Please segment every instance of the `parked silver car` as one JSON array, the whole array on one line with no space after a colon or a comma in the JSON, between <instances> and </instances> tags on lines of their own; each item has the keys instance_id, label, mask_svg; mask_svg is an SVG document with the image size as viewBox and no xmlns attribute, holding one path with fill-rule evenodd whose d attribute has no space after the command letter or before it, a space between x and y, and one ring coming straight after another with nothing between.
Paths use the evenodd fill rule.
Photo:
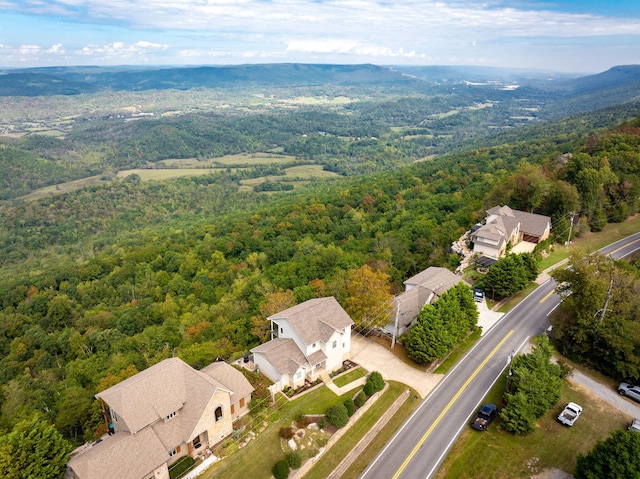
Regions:
<instances>
[{"instance_id":1,"label":"parked silver car","mask_svg":"<svg viewBox=\"0 0 640 479\"><path fill-rule=\"evenodd\" d=\"M620 395L629 397L639 402L640 402L640 386L633 386L627 383L621 383L618 387L618 391Z\"/></svg>"}]
</instances>

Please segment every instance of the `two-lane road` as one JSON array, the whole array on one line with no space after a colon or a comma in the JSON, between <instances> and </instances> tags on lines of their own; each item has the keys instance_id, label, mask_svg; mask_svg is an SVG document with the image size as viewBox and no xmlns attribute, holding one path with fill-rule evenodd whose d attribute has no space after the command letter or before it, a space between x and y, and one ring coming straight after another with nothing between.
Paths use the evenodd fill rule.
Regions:
<instances>
[{"instance_id":1,"label":"two-lane road","mask_svg":"<svg viewBox=\"0 0 640 479\"><path fill-rule=\"evenodd\" d=\"M464 427L468 426L469 417L478 409L484 396L508 366L510 356L524 345L529 338L543 333L549 324L548 315L559 305L560 297L554 293L556 282L549 279L493 326L457 365L445 377L421 404L363 473L360 479L409 479L430 478L436 471L450 448ZM602 254L610 254L615 258L624 257L640 249L640 232L601 250Z\"/></svg>"}]
</instances>

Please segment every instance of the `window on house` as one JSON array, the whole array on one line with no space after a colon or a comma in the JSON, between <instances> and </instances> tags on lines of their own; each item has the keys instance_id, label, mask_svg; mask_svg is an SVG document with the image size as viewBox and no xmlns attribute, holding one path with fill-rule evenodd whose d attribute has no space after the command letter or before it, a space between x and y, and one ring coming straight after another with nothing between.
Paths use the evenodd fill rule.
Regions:
<instances>
[{"instance_id":1,"label":"window on house","mask_svg":"<svg viewBox=\"0 0 640 479\"><path fill-rule=\"evenodd\" d=\"M175 411L166 416L166 420L170 420L171 419L177 415L177 412Z\"/></svg>"},{"instance_id":2,"label":"window on house","mask_svg":"<svg viewBox=\"0 0 640 479\"><path fill-rule=\"evenodd\" d=\"M280 333L283 334L283 331L284 333L282 326L280 329Z\"/></svg>"},{"instance_id":3,"label":"window on house","mask_svg":"<svg viewBox=\"0 0 640 479\"><path fill-rule=\"evenodd\" d=\"M230 410L232 415L234 414L235 410L235 405L231 405L231 410Z\"/></svg>"},{"instance_id":4,"label":"window on house","mask_svg":"<svg viewBox=\"0 0 640 479\"><path fill-rule=\"evenodd\" d=\"M169 452L169 456L172 457L178 453L178 452L177 448L175 448L170 451Z\"/></svg>"},{"instance_id":5,"label":"window on house","mask_svg":"<svg viewBox=\"0 0 640 479\"><path fill-rule=\"evenodd\" d=\"M193 444L194 448L197 449L201 447L200 435L194 439Z\"/></svg>"},{"instance_id":6,"label":"window on house","mask_svg":"<svg viewBox=\"0 0 640 479\"><path fill-rule=\"evenodd\" d=\"M315 341L312 345L312 348L316 348L316 344Z\"/></svg>"},{"instance_id":7,"label":"window on house","mask_svg":"<svg viewBox=\"0 0 640 479\"><path fill-rule=\"evenodd\" d=\"M239 402L239 407L242 408L245 406L245 398L241 398Z\"/></svg>"},{"instance_id":8,"label":"window on house","mask_svg":"<svg viewBox=\"0 0 640 479\"><path fill-rule=\"evenodd\" d=\"M333 341L332 347L335 349L337 346L337 341Z\"/></svg>"},{"instance_id":9,"label":"window on house","mask_svg":"<svg viewBox=\"0 0 640 479\"><path fill-rule=\"evenodd\" d=\"M223 417L223 413L222 408L220 405L215 411L215 420L218 421Z\"/></svg>"}]
</instances>

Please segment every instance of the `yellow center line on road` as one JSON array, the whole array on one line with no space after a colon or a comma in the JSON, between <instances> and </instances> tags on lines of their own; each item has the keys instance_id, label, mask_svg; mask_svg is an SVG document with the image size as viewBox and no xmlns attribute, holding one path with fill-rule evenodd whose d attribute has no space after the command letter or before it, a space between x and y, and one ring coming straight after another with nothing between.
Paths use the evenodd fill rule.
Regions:
<instances>
[{"instance_id":1,"label":"yellow center line on road","mask_svg":"<svg viewBox=\"0 0 640 479\"><path fill-rule=\"evenodd\" d=\"M513 333L514 331L510 330L508 334L501 340L466 381L439 415L434 422L421 438L395 474L394 473L393 479L397 479L415 455L419 449L441 420L469 384L481 370Z\"/></svg>"},{"instance_id":2,"label":"yellow center line on road","mask_svg":"<svg viewBox=\"0 0 640 479\"><path fill-rule=\"evenodd\" d=\"M555 288L551 291L540 300L539 303L542 303L554 294L555 294Z\"/></svg>"},{"instance_id":3,"label":"yellow center line on road","mask_svg":"<svg viewBox=\"0 0 640 479\"><path fill-rule=\"evenodd\" d=\"M613 251L612 251L606 255L608 256L611 255L631 245L640 241L640 239L637 239L620 247Z\"/></svg>"}]
</instances>

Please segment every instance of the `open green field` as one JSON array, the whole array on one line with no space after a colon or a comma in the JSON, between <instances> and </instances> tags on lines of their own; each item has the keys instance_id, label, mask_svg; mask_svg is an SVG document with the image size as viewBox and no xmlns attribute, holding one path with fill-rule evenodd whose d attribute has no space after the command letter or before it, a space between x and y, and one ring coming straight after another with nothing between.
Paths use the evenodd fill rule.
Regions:
<instances>
[{"instance_id":1,"label":"open green field","mask_svg":"<svg viewBox=\"0 0 640 479\"><path fill-rule=\"evenodd\" d=\"M86 187L105 184L109 181L102 180L100 175L97 175L67 182L65 183L40 188L21 198L27 200L34 200L49 196L56 194L60 194L69 192Z\"/></svg>"},{"instance_id":2,"label":"open green field","mask_svg":"<svg viewBox=\"0 0 640 479\"><path fill-rule=\"evenodd\" d=\"M296 186L307 184L311 179L318 178L334 178L342 176L340 175L323 169L322 165L302 165L288 168L285 169L285 175L273 176L268 176L241 180L240 191L251 191L254 186L261 184L267 181L287 183Z\"/></svg>"},{"instance_id":3,"label":"open green field","mask_svg":"<svg viewBox=\"0 0 640 479\"><path fill-rule=\"evenodd\" d=\"M613 431L626 428L632 418L621 412L587 391L566 381L559 404L540 419L534 432L525 436L517 436L500 429L500 418L485 432L478 432L470 428L465 428L442 465L436 477L440 479L475 479L530 478L546 469L559 469L568 473L574 472L578 454L587 454L599 440L606 439ZM584 411L573 427L566 427L557 422L556 417L568 401L573 401L583 406ZM485 401L499 404L504 384L504 377L491 391Z\"/></svg>"},{"instance_id":4,"label":"open green field","mask_svg":"<svg viewBox=\"0 0 640 479\"><path fill-rule=\"evenodd\" d=\"M219 172L225 170L218 168L171 168L169 169L140 169L122 170L117 173L117 178L125 178L130 175L136 174L144 181L156 180L157 181L168 180L188 176L199 176Z\"/></svg>"},{"instance_id":5,"label":"open green field","mask_svg":"<svg viewBox=\"0 0 640 479\"><path fill-rule=\"evenodd\" d=\"M221 157L202 159L193 158L183 159L168 159L157 162L157 165L162 166L176 168L216 167L225 166L248 166L255 165L284 164L296 161L295 157L280 154L266 153L241 153L243 154L227 155Z\"/></svg>"}]
</instances>

